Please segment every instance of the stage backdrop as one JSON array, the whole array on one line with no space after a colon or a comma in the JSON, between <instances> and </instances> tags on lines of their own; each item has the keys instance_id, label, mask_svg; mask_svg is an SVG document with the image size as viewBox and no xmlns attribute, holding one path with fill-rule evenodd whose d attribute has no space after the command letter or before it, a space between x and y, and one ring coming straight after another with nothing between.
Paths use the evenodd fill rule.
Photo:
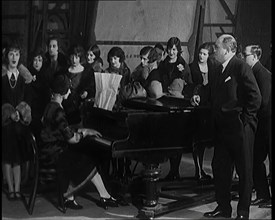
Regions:
<instances>
[{"instance_id":1,"label":"stage backdrop","mask_svg":"<svg viewBox=\"0 0 275 220\"><path fill-rule=\"evenodd\" d=\"M140 62L139 56L139 52L141 48L147 45L153 46L158 42L166 44L170 37L175 36L179 38L182 42L183 56L188 63L189 56L187 48L187 42L192 32L196 6L196 1L192 0L179 1L179 0L170 1L142 0L138 0L134 1L99 1L98 4L97 14L95 28L95 33L96 41L101 50L105 69L108 65L107 60L107 54L111 47L116 46L120 46L124 51L126 55L126 62L132 71Z\"/></svg>"}]
</instances>

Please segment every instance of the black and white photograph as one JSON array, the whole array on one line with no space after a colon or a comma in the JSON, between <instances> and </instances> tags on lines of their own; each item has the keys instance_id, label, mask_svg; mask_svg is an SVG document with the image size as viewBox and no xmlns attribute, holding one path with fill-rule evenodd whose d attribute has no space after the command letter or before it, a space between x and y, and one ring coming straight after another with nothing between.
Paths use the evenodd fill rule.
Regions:
<instances>
[{"instance_id":1,"label":"black and white photograph","mask_svg":"<svg viewBox=\"0 0 275 220\"><path fill-rule=\"evenodd\" d=\"M203 219L207 220L232 219L238 220L259 219L272 219L272 30L272 0L72 0L68 1L26 0L2 0L2 211L2 220L94 220L139 219L158 220Z\"/></svg>"}]
</instances>

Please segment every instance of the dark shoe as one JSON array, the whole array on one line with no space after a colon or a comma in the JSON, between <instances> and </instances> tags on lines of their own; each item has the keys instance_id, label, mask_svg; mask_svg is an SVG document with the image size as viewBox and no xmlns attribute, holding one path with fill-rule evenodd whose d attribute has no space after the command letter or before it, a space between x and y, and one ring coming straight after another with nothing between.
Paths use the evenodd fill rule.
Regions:
<instances>
[{"instance_id":1,"label":"dark shoe","mask_svg":"<svg viewBox=\"0 0 275 220\"><path fill-rule=\"evenodd\" d=\"M271 200L267 200L269 201L265 203L259 205L259 208L272 208L272 205Z\"/></svg>"},{"instance_id":2,"label":"dark shoe","mask_svg":"<svg viewBox=\"0 0 275 220\"><path fill-rule=\"evenodd\" d=\"M107 207L118 207L118 204L117 200L112 197L108 198L103 198L101 197L98 205L106 210L109 208Z\"/></svg>"},{"instance_id":3,"label":"dark shoe","mask_svg":"<svg viewBox=\"0 0 275 220\"><path fill-rule=\"evenodd\" d=\"M251 205L258 206L260 205L268 202L268 199L260 198L256 198L256 199L251 201Z\"/></svg>"},{"instance_id":4,"label":"dark shoe","mask_svg":"<svg viewBox=\"0 0 275 220\"><path fill-rule=\"evenodd\" d=\"M75 210L78 210L83 208L83 206L82 206L75 201L77 200L65 200L64 205L67 209L68 208Z\"/></svg>"},{"instance_id":5,"label":"dark shoe","mask_svg":"<svg viewBox=\"0 0 275 220\"><path fill-rule=\"evenodd\" d=\"M212 179L213 178L209 175L204 175L206 176L202 176L197 179L197 183L199 184L210 183Z\"/></svg>"},{"instance_id":6,"label":"dark shoe","mask_svg":"<svg viewBox=\"0 0 275 220\"><path fill-rule=\"evenodd\" d=\"M232 194L231 199L234 201L238 201L239 199L239 194L238 193L236 194Z\"/></svg>"},{"instance_id":7,"label":"dark shoe","mask_svg":"<svg viewBox=\"0 0 275 220\"><path fill-rule=\"evenodd\" d=\"M226 212L222 210L218 207L213 211L204 213L204 217L213 218L222 217L227 218L231 218L231 214L230 212Z\"/></svg>"},{"instance_id":8,"label":"dark shoe","mask_svg":"<svg viewBox=\"0 0 275 220\"><path fill-rule=\"evenodd\" d=\"M242 220L240 219L244 220L248 220L250 218L248 216L242 215L236 215L238 216L234 219L237 220Z\"/></svg>"},{"instance_id":9,"label":"dark shoe","mask_svg":"<svg viewBox=\"0 0 275 220\"><path fill-rule=\"evenodd\" d=\"M16 200L15 195L15 193L14 192L10 192L8 193L7 194L7 199L10 201L12 201Z\"/></svg>"},{"instance_id":10,"label":"dark shoe","mask_svg":"<svg viewBox=\"0 0 275 220\"><path fill-rule=\"evenodd\" d=\"M22 194L19 192L14 192L15 198L17 200L21 200L22 198Z\"/></svg>"}]
</instances>

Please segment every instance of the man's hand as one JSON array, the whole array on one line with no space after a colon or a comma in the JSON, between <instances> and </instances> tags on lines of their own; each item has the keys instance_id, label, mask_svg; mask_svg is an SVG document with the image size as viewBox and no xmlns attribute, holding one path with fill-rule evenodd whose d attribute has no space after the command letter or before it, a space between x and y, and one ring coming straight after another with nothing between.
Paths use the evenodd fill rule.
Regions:
<instances>
[{"instance_id":1,"label":"man's hand","mask_svg":"<svg viewBox=\"0 0 275 220\"><path fill-rule=\"evenodd\" d=\"M84 99L87 97L88 93L89 92L85 91L81 94L81 98Z\"/></svg>"},{"instance_id":2,"label":"man's hand","mask_svg":"<svg viewBox=\"0 0 275 220\"><path fill-rule=\"evenodd\" d=\"M200 96L198 95L193 95L193 96L190 101L192 102L190 103L194 106L198 106L200 102Z\"/></svg>"}]
</instances>

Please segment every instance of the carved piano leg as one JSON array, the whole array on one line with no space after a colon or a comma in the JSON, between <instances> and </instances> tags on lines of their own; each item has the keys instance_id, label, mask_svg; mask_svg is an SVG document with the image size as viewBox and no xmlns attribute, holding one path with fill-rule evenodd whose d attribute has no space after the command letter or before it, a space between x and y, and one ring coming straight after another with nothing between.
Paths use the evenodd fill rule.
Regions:
<instances>
[{"instance_id":1,"label":"carved piano leg","mask_svg":"<svg viewBox=\"0 0 275 220\"><path fill-rule=\"evenodd\" d=\"M145 197L143 201L143 206L139 211L137 218L144 219L153 219L155 216L155 212L157 208L158 204L158 200L157 183L159 179L160 173L160 168L159 164L144 164L145 168L143 179L144 180L146 189L145 190Z\"/></svg>"}]
</instances>

